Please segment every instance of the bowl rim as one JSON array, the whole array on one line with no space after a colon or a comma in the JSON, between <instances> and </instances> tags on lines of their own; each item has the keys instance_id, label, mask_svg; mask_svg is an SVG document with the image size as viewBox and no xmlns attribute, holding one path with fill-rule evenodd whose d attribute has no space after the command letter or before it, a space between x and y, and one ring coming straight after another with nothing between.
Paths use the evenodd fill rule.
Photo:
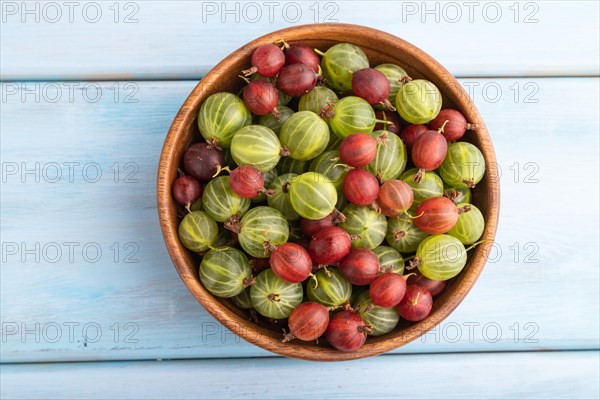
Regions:
<instances>
[{"instance_id":1,"label":"bowl rim","mask_svg":"<svg viewBox=\"0 0 600 400\"><path fill-rule=\"evenodd\" d=\"M157 176L157 210L162 233L173 264L190 292L217 321L247 341L267 350L284 356L313 361L339 361L363 358L384 353L411 342L435 327L451 314L467 295L485 266L497 229L500 200L500 189L496 159L491 139L481 116L466 92L451 73L428 54L403 39L376 29L352 24L332 23L321 23L294 26L269 33L251 41L230 54L207 73L190 93L174 118L162 147ZM168 173L178 168L180 161L174 157L178 141L183 140L186 133L186 121L197 119L194 111L199 105L199 96L205 88L218 81L220 71L228 68L241 57L248 57L258 45L275 42L280 39L291 38L301 31L347 34L350 42L352 35L364 35L377 38L383 46L392 46L430 66L441 81L452 84L445 87L444 93L448 93L457 99L470 99L466 102L460 102L461 110L468 120L477 124L477 135L486 164L486 191L488 206L485 229L482 237L489 246L480 244L468 261L469 269L460 273L460 284L443 295L444 301L441 306L434 309L426 319L406 327L400 335L366 344L355 352L346 353L327 347L320 347L315 352L304 343L289 342L284 344L270 332L255 324L248 330L249 322L232 308L213 297L200 283L197 277L182 266L190 260L178 239L175 208L171 195L172 176Z\"/></svg>"}]
</instances>

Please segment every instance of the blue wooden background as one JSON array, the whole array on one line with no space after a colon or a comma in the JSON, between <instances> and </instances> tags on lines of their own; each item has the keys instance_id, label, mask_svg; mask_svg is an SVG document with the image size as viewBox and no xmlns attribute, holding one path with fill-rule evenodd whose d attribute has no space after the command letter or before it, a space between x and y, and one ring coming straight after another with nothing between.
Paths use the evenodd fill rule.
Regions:
<instances>
[{"instance_id":1,"label":"blue wooden background","mask_svg":"<svg viewBox=\"0 0 600 400\"><path fill-rule=\"evenodd\" d=\"M1 1L0 60L1 237L2 255L0 274L1 311L0 398L408 398L599 398L599 163L600 55L599 4L595 1L454 2L334 1L262 2L122 1L75 2ZM461 306L440 326L413 343L380 357L337 364L316 364L276 357L238 338L215 321L188 292L172 266L159 230L154 193L157 163L163 141L173 117L195 84L210 67L252 38L280 28L306 23L337 21L371 26L400 36L428 52L459 78L489 125L501 170L502 206L497 242L482 276Z\"/></svg>"}]
</instances>

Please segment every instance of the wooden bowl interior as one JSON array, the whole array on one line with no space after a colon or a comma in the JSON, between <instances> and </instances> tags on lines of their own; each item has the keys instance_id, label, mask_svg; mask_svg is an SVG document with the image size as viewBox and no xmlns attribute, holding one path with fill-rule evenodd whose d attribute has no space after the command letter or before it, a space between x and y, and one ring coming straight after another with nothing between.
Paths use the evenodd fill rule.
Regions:
<instances>
[{"instance_id":1,"label":"wooden bowl interior","mask_svg":"<svg viewBox=\"0 0 600 400\"><path fill-rule=\"evenodd\" d=\"M214 297L204 289L198 278L199 257L183 247L177 237L178 221L176 207L170 195L170 187L176 176L184 151L191 143L203 140L197 128L196 118L201 102L213 93L224 91L237 93L245 83L238 77L239 71L249 67L250 54L257 46L283 39L290 44L304 44L324 51L336 43L347 42L357 45L364 50L373 66L383 63L394 63L405 69L411 77L431 80L443 94L443 107L460 109L469 122L478 124L478 131L465 134L465 139L481 149L486 159L487 172L484 178L473 191L473 202L482 212L486 221L486 229L482 238L492 241L496 231L499 201L499 191L494 152L486 127L476 109L458 82L440 65L430 57L407 42L382 32L367 28L340 24L322 24L296 27L269 34L250 43L233 53L207 74L190 95L176 117L165 142L160 162L157 191L159 215L167 247L177 269L188 288L213 316L241 337L272 352L301 359L324 361L338 361L365 357L382 353L408 343L435 326L451 313L469 291L484 266L489 246L482 245L470 252L466 267L457 277L451 280L443 294L436 299L431 315L423 321L416 323L401 322L393 332L379 337L370 337L362 348L352 353L340 353L321 341L319 344L296 341L281 343L281 330L249 321L247 312L239 309L229 300Z\"/></svg>"}]
</instances>

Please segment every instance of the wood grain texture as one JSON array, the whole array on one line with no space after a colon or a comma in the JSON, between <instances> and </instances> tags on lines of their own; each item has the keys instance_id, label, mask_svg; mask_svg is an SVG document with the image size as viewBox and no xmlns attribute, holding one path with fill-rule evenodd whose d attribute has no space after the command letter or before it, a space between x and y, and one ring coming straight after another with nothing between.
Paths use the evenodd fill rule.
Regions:
<instances>
[{"instance_id":1,"label":"wood grain texture","mask_svg":"<svg viewBox=\"0 0 600 400\"><path fill-rule=\"evenodd\" d=\"M549 399L593 399L599 397L599 352L553 352L549 353L530 353L422 355L385 356L339 364L309 363L287 359L257 359L145 362L79 363L16 365L1 365L1 397L8 399L137 399L141 398L218 399L286 399L309 398L346 399L370 398L385 399L409 398L414 399L463 399L467 398L488 399L510 398Z\"/></svg>"},{"instance_id":2,"label":"wood grain texture","mask_svg":"<svg viewBox=\"0 0 600 400\"><path fill-rule=\"evenodd\" d=\"M485 220L485 228L481 238L491 244L495 238L500 204L500 191L497 164L492 142L483 119L465 91L451 74L435 60L406 41L381 31L355 25L337 24L313 24L274 32L252 41L231 54L209 71L184 102L173 122L164 143L159 162L157 182L157 198L159 219L166 244L174 264L187 287L203 306L220 322L246 340L275 353L291 357L316 361L340 361L367 357L393 350L414 340L443 321L460 303L471 289L485 265L488 246L478 246L469 253L466 265L457 277L448 282L443 294L436 300L428 317L416 323L399 325L394 331L382 336L370 336L362 347L352 352L340 352L323 341L314 343L299 341L281 343L281 329L262 326L249 320L247 312L238 308L231 301L213 296L201 283L197 273L197 255L183 247L178 235L179 220L176 204L171 194L172 185L178 175L184 153L190 143L202 139L198 130L198 113L201 105L212 93L225 92L237 93L242 87L238 78L239 72L249 66L250 56L257 47L283 40L290 45L301 44L325 50L337 43L344 41L359 46L373 64L392 63L400 66L414 79L427 79L438 87L444 102L442 107L459 109L477 129L464 139L476 145L482 152L487 169L484 178L473 191L473 202L481 211Z\"/></svg>"},{"instance_id":3,"label":"wood grain texture","mask_svg":"<svg viewBox=\"0 0 600 400\"><path fill-rule=\"evenodd\" d=\"M175 272L160 235L154 200L155 176L160 148L171 120L196 82L138 82L137 103L115 102L110 82L101 85L104 94L97 103L85 102L79 88L71 102L66 94L56 103L11 95L0 106L1 151L2 163L39 163L96 162L104 169L103 179L93 184L81 179L81 167L72 184L65 178L56 183L35 182L32 176L9 176L2 182L1 199L2 242L32 243L95 242L103 246L103 258L94 264L83 259L79 248L72 263L64 246L62 259L54 263L43 257L37 263L30 254L23 263L20 254L8 256L4 248L0 280L3 337L0 360L4 362L263 356L269 353L245 342L217 324L191 296ZM497 242L502 255L495 254L468 297L441 327L397 352L489 351L598 348L598 254L598 192L593 183L598 181L598 79L530 79L462 80L463 85L474 88L472 95L492 134L502 173L503 206ZM111 244L133 242L139 245L138 263L114 262ZM114 162L138 164L137 183L115 183L110 167ZM556 193L567 182L577 191L577 207L565 207L565 197ZM21 325L33 330L35 321L47 327L46 335L22 334ZM85 340L82 329L89 321L101 325L102 333L97 341L91 327ZM499 87L503 96L484 99L482 87ZM49 341L53 321L62 326L62 335L57 342ZM124 337L134 331L123 329L126 322L134 322L140 330L127 341ZM525 85L535 84L538 92L524 102ZM20 331L9 336L6 323L17 323ZM64 323L77 322L72 341ZM120 323L117 341L110 326ZM520 162L518 180L510 168ZM515 103L515 90L521 88L519 101ZM534 169L523 167L526 162L535 163ZM63 166L63 174L68 178L68 168ZM10 83L1 85L4 93ZM515 262L515 249L521 249Z\"/></svg>"},{"instance_id":4,"label":"wood grain texture","mask_svg":"<svg viewBox=\"0 0 600 400\"><path fill-rule=\"evenodd\" d=\"M38 3L39 10L25 15L20 2L4 2L17 5L17 10L3 9L1 44L0 76L5 80L46 79L198 79L228 54L251 39L282 28L308 23L336 21L370 26L404 38L430 54L457 76L486 76L597 75L599 66L599 46L598 1L548 1L516 2L480 2L472 9L464 2L376 1L288 2L275 2L271 12L266 2L256 2L258 9L246 6L244 2L225 2L161 1L127 1L99 3L101 15L95 23L95 9L91 8L84 13L83 4L74 9L71 18L67 6L59 7L60 18L55 17L55 9L43 8L44 2Z\"/></svg>"}]
</instances>

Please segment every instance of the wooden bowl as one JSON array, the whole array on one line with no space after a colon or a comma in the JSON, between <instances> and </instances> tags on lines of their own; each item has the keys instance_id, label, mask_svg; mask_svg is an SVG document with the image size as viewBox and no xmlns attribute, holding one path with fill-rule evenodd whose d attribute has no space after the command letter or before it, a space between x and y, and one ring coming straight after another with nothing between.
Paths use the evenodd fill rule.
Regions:
<instances>
[{"instance_id":1,"label":"wooden bowl","mask_svg":"<svg viewBox=\"0 0 600 400\"><path fill-rule=\"evenodd\" d=\"M455 309L472 287L484 267L496 231L499 211L499 183L493 146L487 130L479 113L463 88L447 70L427 54L405 41L389 34L366 27L343 24L315 24L290 28L274 32L252 41L225 58L204 77L191 93L177 114L168 133L162 150L158 172L157 193L159 219L167 247L176 268L187 287L196 298L215 318L232 331L246 340L269 351L293 358L318 361L337 361L361 358L384 353L414 340L437 325ZM472 201L483 213L486 223L483 239L489 241L490 245L481 245L470 252L468 261L463 271L455 278L449 282L443 294L435 300L432 312L428 318L418 323L402 323L391 333L378 337L369 337L365 345L356 352L342 353L323 343L318 344L298 341L283 343L281 330L251 322L246 311L238 309L231 301L212 296L200 283L198 273L199 259L197 255L184 248L178 238L177 230L179 222L175 204L171 194L171 186L176 177L185 149L192 143L201 139L197 126L197 116L201 103L213 93L224 91L236 93L245 83L237 77L240 71L249 67L250 56L255 48L261 45L275 42L282 39L291 44L301 44L324 50L336 43L347 42L357 45L364 50L373 66L383 63L394 63L401 66L414 78L424 78L434 83L440 90L443 96L443 108L456 108L463 113L469 122L477 124L477 130L468 132L464 139L476 145L485 157L487 170L484 178L473 191Z\"/></svg>"}]
</instances>

